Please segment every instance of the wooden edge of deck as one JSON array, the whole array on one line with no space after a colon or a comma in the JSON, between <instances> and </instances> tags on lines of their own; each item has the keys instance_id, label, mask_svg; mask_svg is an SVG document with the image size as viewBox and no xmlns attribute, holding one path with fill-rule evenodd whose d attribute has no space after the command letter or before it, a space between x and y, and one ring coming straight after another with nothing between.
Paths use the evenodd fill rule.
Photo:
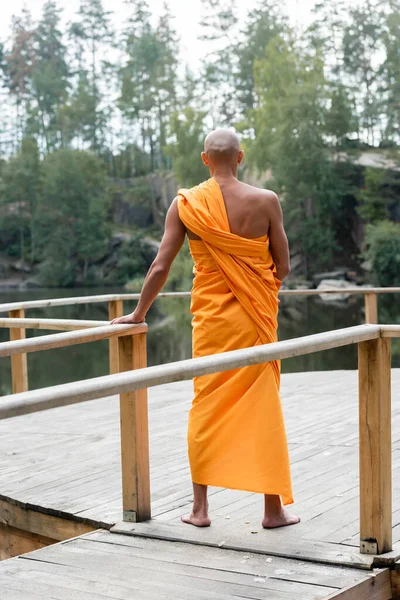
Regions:
<instances>
[{"instance_id":1,"label":"wooden edge of deck","mask_svg":"<svg viewBox=\"0 0 400 600\"><path fill-rule=\"evenodd\" d=\"M111 533L176 542L247 552L272 556L302 560L308 562L356 568L370 571L374 566L374 556L360 554L345 546L323 542L317 542L286 537L275 540L268 539L268 536L255 536L250 539L245 539L241 536L232 534L228 536L214 532L212 528L205 530L197 530L186 525L162 523L155 521L140 523L134 523L121 522L110 528Z\"/></svg>"},{"instance_id":2,"label":"wooden edge of deck","mask_svg":"<svg viewBox=\"0 0 400 600\"><path fill-rule=\"evenodd\" d=\"M25 529L34 533L41 533L47 537L53 537L48 535L49 531L53 532L63 524L60 535L62 535L65 528L78 531L77 536L98 529L110 530L114 523L96 520L53 508L28 503L0 494L0 523L18 528ZM48 520L43 525L42 515ZM48 533L43 533L46 529ZM35 530L41 527L41 530Z\"/></svg>"},{"instance_id":3,"label":"wooden edge of deck","mask_svg":"<svg viewBox=\"0 0 400 600\"><path fill-rule=\"evenodd\" d=\"M334 592L323 599L324 600L392 600L392 593L391 574L389 569L383 569L370 574L368 578L361 582L353 584L341 590Z\"/></svg>"},{"instance_id":4,"label":"wooden edge of deck","mask_svg":"<svg viewBox=\"0 0 400 600\"><path fill-rule=\"evenodd\" d=\"M96 529L97 525L93 525L68 518L47 514L43 512L22 507L17 504L0 499L0 524L7 527L12 527L25 532L42 536L57 541L61 541L87 533Z\"/></svg>"}]
</instances>

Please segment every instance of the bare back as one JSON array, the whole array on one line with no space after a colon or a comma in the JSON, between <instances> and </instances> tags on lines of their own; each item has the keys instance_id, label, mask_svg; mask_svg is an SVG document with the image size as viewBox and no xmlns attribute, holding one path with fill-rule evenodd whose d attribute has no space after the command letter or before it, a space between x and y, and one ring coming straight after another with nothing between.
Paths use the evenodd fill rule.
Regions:
<instances>
[{"instance_id":1,"label":"bare back","mask_svg":"<svg viewBox=\"0 0 400 600\"><path fill-rule=\"evenodd\" d=\"M216 178L220 186L224 200L231 233L250 239L260 238L268 234L270 247L279 276L282 280L290 270L290 260L288 243L283 224L282 212L279 200L274 192L245 184L233 178ZM201 239L195 234L187 229L188 239L197 240Z\"/></svg>"},{"instance_id":2,"label":"bare back","mask_svg":"<svg viewBox=\"0 0 400 600\"><path fill-rule=\"evenodd\" d=\"M270 227L270 205L275 194L269 190L265 190L248 185L232 178L231 180L223 182L219 181L224 200L231 232L242 237L249 238L258 238L268 234ZM188 237L191 239L201 239L196 235L188 230Z\"/></svg>"}]
</instances>

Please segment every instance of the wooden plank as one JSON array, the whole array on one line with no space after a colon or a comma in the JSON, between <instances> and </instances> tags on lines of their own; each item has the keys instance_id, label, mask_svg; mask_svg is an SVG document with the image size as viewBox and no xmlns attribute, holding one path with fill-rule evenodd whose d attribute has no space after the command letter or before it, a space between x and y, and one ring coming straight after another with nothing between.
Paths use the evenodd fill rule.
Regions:
<instances>
[{"instance_id":1,"label":"wooden plank","mask_svg":"<svg viewBox=\"0 0 400 600\"><path fill-rule=\"evenodd\" d=\"M177 542L168 542L147 538L140 538L127 535L119 535L99 530L79 539L79 548L86 539L92 543L109 544L113 546L124 546L129 548L129 555L133 557L139 556L153 560L168 563L175 563L246 574L255 574L270 578L325 586L339 589L364 579L368 576L367 572L352 568L315 564L288 558L270 557L266 559L264 555L259 554L239 552L222 548L205 548L200 545L190 545Z\"/></svg>"},{"instance_id":2,"label":"wooden plank","mask_svg":"<svg viewBox=\"0 0 400 600\"><path fill-rule=\"evenodd\" d=\"M72 331L89 328L107 325L107 321L62 319L46 319L42 318L38 319L26 318L0 318L0 328L21 329L55 330L64 331Z\"/></svg>"},{"instance_id":3,"label":"wooden plank","mask_svg":"<svg viewBox=\"0 0 400 600\"><path fill-rule=\"evenodd\" d=\"M35 511L23 508L0 499L0 523L30 533L37 534L55 541L59 541L68 539L94 530L93 526L87 524L61 518Z\"/></svg>"},{"instance_id":4,"label":"wooden plank","mask_svg":"<svg viewBox=\"0 0 400 600\"><path fill-rule=\"evenodd\" d=\"M12 558L16 556L42 548L54 543L55 540L42 536L24 531L20 529L8 526L0 523L0 561Z\"/></svg>"},{"instance_id":5,"label":"wooden plank","mask_svg":"<svg viewBox=\"0 0 400 600\"><path fill-rule=\"evenodd\" d=\"M120 336L140 334L147 331L147 325L143 323L130 325L124 324L113 325L107 324L102 326L79 330L71 331L32 338L26 340L19 338L14 341L0 343L0 357L19 355L22 352L34 352L55 349L80 344L93 342ZM17 335L18 329L12 329L10 334Z\"/></svg>"},{"instance_id":6,"label":"wooden plank","mask_svg":"<svg viewBox=\"0 0 400 600\"><path fill-rule=\"evenodd\" d=\"M381 337L397 338L400 337L400 325L382 325L380 326L381 330Z\"/></svg>"},{"instance_id":7,"label":"wooden plank","mask_svg":"<svg viewBox=\"0 0 400 600\"><path fill-rule=\"evenodd\" d=\"M365 293L365 322L369 324L378 324L378 314L377 295L374 293Z\"/></svg>"},{"instance_id":8,"label":"wooden plank","mask_svg":"<svg viewBox=\"0 0 400 600\"><path fill-rule=\"evenodd\" d=\"M150 484L149 448L147 389L142 389L120 395L121 451L122 477L123 495L123 518L127 521L143 521L151 519ZM146 345L146 336L145 333L134 336L127 336L119 338L119 367L121 372L133 369L141 369L147 366Z\"/></svg>"},{"instance_id":9,"label":"wooden plank","mask_svg":"<svg viewBox=\"0 0 400 600\"><path fill-rule=\"evenodd\" d=\"M109 364L110 374L119 373L118 345L117 339L113 338L109 340ZM109 322L116 318L123 316L123 300L114 300L109 302L108 307L108 312Z\"/></svg>"},{"instance_id":10,"label":"wooden plank","mask_svg":"<svg viewBox=\"0 0 400 600\"><path fill-rule=\"evenodd\" d=\"M12 390L14 394L28 391L28 381L27 358L26 353L19 353L11 356L12 382ZM25 339L25 328L12 328L10 331L10 342L12 342ZM9 310L9 318L24 318L24 309Z\"/></svg>"},{"instance_id":11,"label":"wooden plank","mask_svg":"<svg viewBox=\"0 0 400 600\"><path fill-rule=\"evenodd\" d=\"M392 600L392 595L390 569L385 569L373 575L361 583L351 585L341 591L335 592L327 596L324 600Z\"/></svg>"},{"instance_id":12,"label":"wooden plank","mask_svg":"<svg viewBox=\"0 0 400 600\"><path fill-rule=\"evenodd\" d=\"M391 395L390 339L380 339L359 343L359 424L360 446L360 534L361 552L379 554L392 551L392 492Z\"/></svg>"},{"instance_id":13,"label":"wooden plank","mask_svg":"<svg viewBox=\"0 0 400 600\"><path fill-rule=\"evenodd\" d=\"M353 549L333 544L303 540L287 539L283 536L279 536L279 539L271 539L264 531L264 535L236 533L218 530L215 525L207 531L188 527L184 524L176 523L172 524L153 520L149 523L119 523L110 529L113 533L158 539L168 541L176 541L193 544L199 544L204 546L221 547L233 550L239 550L286 558L297 558L301 560L327 564L352 566L361 569L371 569L375 557L356 553Z\"/></svg>"}]
</instances>

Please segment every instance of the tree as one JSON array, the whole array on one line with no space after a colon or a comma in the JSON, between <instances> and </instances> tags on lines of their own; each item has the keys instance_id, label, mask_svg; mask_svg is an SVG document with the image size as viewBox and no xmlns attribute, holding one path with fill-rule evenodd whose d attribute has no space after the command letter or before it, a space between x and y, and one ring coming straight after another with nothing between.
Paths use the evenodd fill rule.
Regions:
<instances>
[{"instance_id":1,"label":"tree","mask_svg":"<svg viewBox=\"0 0 400 600\"><path fill-rule=\"evenodd\" d=\"M354 94L358 101L359 120L361 129L365 131L367 142L372 145L376 144L378 132L380 131L381 99L379 92L380 86L380 69L375 66L376 61L382 48L384 14L381 2L376 0L364 0L362 7L357 5L349 10L348 17L350 21L345 28L343 36L343 51L344 69L352 79Z\"/></svg>"},{"instance_id":2,"label":"tree","mask_svg":"<svg viewBox=\"0 0 400 600\"><path fill-rule=\"evenodd\" d=\"M286 25L281 10L282 3L277 0L268 0L260 2L257 8L249 12L246 24L242 32L242 43L235 45L234 52L237 58L237 70L235 73L236 92L238 96L240 109L244 114L246 119L246 112L255 107L255 93L254 66L256 61L263 58L265 54L265 50L270 41L277 35L283 33Z\"/></svg>"},{"instance_id":3,"label":"tree","mask_svg":"<svg viewBox=\"0 0 400 600\"><path fill-rule=\"evenodd\" d=\"M42 18L35 30L33 42L35 57L35 62L30 75L31 79L33 103L30 107L29 113L28 132L37 134L45 141L45 149L47 153L61 143L59 127L57 120L59 107L65 104L68 94L70 72L66 60L66 48L62 40L62 34L59 28L61 11L54 0L48 0L44 6Z\"/></svg>"},{"instance_id":4,"label":"tree","mask_svg":"<svg viewBox=\"0 0 400 600\"><path fill-rule=\"evenodd\" d=\"M12 32L11 49L5 50L3 46L1 64L3 80L9 92L10 97L14 99L16 110L16 136L19 143L22 139L24 134L26 110L31 99L31 77L35 64L34 40L35 32L30 12L24 8L20 17L13 17L12 24Z\"/></svg>"},{"instance_id":5,"label":"tree","mask_svg":"<svg viewBox=\"0 0 400 600\"><path fill-rule=\"evenodd\" d=\"M177 63L176 59L177 45L176 35L171 25L171 19L167 6L156 30L152 27L147 3L140 0L130 0L133 12L123 36L127 60L120 70L120 79L121 89L119 105L125 118L131 125L132 129L139 127L143 152L150 152L152 171L165 165L163 150L166 140L166 132L168 117L175 110L176 84L176 71Z\"/></svg>"},{"instance_id":6,"label":"tree","mask_svg":"<svg viewBox=\"0 0 400 600\"><path fill-rule=\"evenodd\" d=\"M198 184L207 178L207 172L201 160L200 155L203 149L205 134L205 113L195 111L189 107L181 113L175 113L172 118L170 123L171 133L176 140L168 146L168 152L172 159L173 170L180 185L188 186L190 187Z\"/></svg>"},{"instance_id":7,"label":"tree","mask_svg":"<svg viewBox=\"0 0 400 600\"><path fill-rule=\"evenodd\" d=\"M36 141L31 138L24 138L20 151L5 164L2 170L2 181L1 200L3 217L1 221L1 228L10 231L15 230L18 234L19 243L18 254L23 265L27 260L32 265L36 262L36 255L37 206L40 193L40 167L38 147ZM30 243L28 248L28 239Z\"/></svg>"},{"instance_id":8,"label":"tree","mask_svg":"<svg viewBox=\"0 0 400 600\"><path fill-rule=\"evenodd\" d=\"M268 169L272 169L274 184L283 197L283 206L288 224L289 236L293 242L301 251L304 258L305 273L329 266L336 247L334 220L341 202L341 197L324 135L328 92L321 57L305 50L297 45L294 40L286 41L278 35L268 44L264 58L256 62L255 73L257 108L253 110L251 123L256 137L247 141L250 161L263 173Z\"/></svg>"},{"instance_id":9,"label":"tree","mask_svg":"<svg viewBox=\"0 0 400 600\"><path fill-rule=\"evenodd\" d=\"M400 140L400 62L399 58L400 54L400 3L396 1L386 18L386 29L383 37L386 56L382 66L384 103L386 122L384 138L398 144Z\"/></svg>"},{"instance_id":10,"label":"tree","mask_svg":"<svg viewBox=\"0 0 400 600\"><path fill-rule=\"evenodd\" d=\"M387 221L383 221L368 226L365 239L367 248L365 256L371 265L373 278L378 286L387 287L400 285L400 224Z\"/></svg>"},{"instance_id":11,"label":"tree","mask_svg":"<svg viewBox=\"0 0 400 600\"><path fill-rule=\"evenodd\" d=\"M202 101L212 122L213 128L223 124L232 124L236 119L236 113L237 107L233 75L236 60L234 51L237 41L236 37L238 33L237 29L238 19L236 12L236 0L202 0L204 15L200 23L206 33L200 38L207 43L208 51L202 66L201 79L203 83L202 90Z\"/></svg>"},{"instance_id":12,"label":"tree","mask_svg":"<svg viewBox=\"0 0 400 600\"><path fill-rule=\"evenodd\" d=\"M77 45L78 77L80 92L84 88L85 103L93 108L91 118L86 118L86 127L90 129L91 147L98 152L101 147L104 124L104 117L101 105L103 95L99 80L99 49L110 45L113 39L110 17L111 12L105 11L102 0L81 0L78 14L80 19L72 24L70 28L70 35ZM89 68L84 67L84 50L90 54L90 64ZM90 80L90 88L86 85Z\"/></svg>"},{"instance_id":13,"label":"tree","mask_svg":"<svg viewBox=\"0 0 400 600\"><path fill-rule=\"evenodd\" d=\"M94 265L105 253L108 236L105 188L105 175L101 161L91 154L77 150L61 149L48 155L43 162L42 191L39 208L41 241L40 248L42 262L40 272L42 283L53 286L71 286L77 283L90 282Z\"/></svg>"},{"instance_id":14,"label":"tree","mask_svg":"<svg viewBox=\"0 0 400 600\"><path fill-rule=\"evenodd\" d=\"M396 172L387 169L371 168L366 168L364 174L364 179L363 184L357 194L359 202L358 213L366 223L373 224L390 218L398 205L398 201L400 189L400 179Z\"/></svg>"}]
</instances>

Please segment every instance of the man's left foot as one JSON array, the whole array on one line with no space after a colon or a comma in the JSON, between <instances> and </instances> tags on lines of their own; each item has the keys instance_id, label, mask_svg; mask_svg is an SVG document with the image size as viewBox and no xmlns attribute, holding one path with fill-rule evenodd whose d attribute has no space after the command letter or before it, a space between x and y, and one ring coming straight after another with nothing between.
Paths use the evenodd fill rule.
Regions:
<instances>
[{"instance_id":1,"label":"man's left foot","mask_svg":"<svg viewBox=\"0 0 400 600\"><path fill-rule=\"evenodd\" d=\"M272 516L265 516L262 522L263 528L268 529L283 527L297 524L300 522L300 518L294 515L292 515L283 509L279 514Z\"/></svg>"},{"instance_id":2,"label":"man's left foot","mask_svg":"<svg viewBox=\"0 0 400 600\"><path fill-rule=\"evenodd\" d=\"M193 525L197 527L208 527L211 525L211 521L209 517L207 516L200 516L196 515L192 513L186 516L182 516L181 519L183 523Z\"/></svg>"}]
</instances>

